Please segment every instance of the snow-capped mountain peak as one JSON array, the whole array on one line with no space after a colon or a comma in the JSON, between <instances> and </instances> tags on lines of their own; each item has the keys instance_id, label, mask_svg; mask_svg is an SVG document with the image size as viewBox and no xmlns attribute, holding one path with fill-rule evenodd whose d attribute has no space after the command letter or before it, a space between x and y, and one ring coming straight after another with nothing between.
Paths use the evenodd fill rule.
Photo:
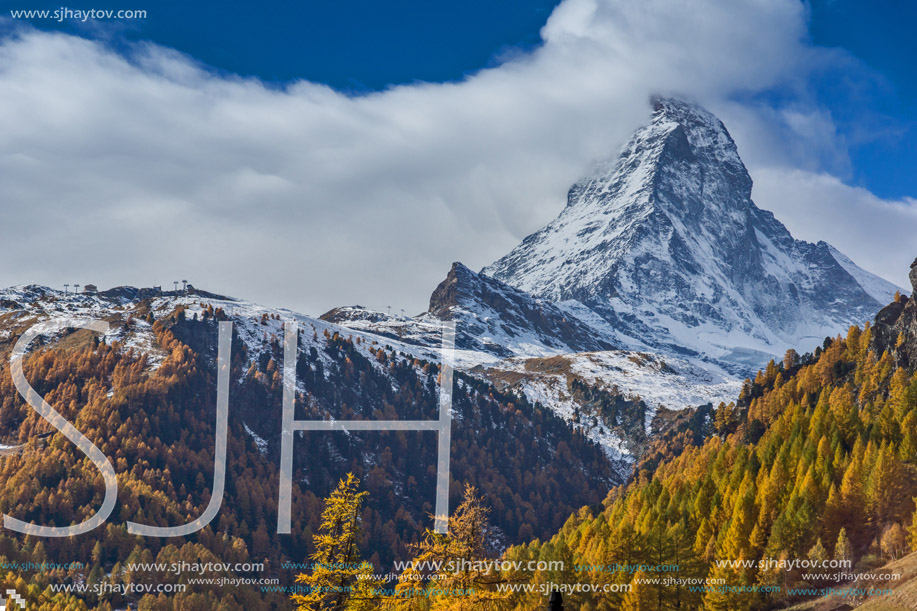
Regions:
<instances>
[{"instance_id":1,"label":"snow-capped mountain peak","mask_svg":"<svg viewBox=\"0 0 917 611\"><path fill-rule=\"evenodd\" d=\"M615 161L575 184L569 191L567 205L555 220L527 238L511 252L481 272L538 297L554 302L575 301L590 308L624 336L663 352L710 357L752 368L789 347L807 349L850 325L865 322L895 293L895 286L861 269L825 242L813 244L794 239L782 223L751 201L752 181L724 124L698 105L674 99L655 98L652 119L630 138Z\"/></svg>"}]
</instances>

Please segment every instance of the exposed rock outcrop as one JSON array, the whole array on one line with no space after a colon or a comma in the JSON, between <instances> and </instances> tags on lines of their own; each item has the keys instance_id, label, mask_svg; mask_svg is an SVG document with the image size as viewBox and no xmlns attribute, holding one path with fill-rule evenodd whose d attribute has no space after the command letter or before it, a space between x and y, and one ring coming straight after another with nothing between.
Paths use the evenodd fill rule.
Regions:
<instances>
[{"instance_id":1,"label":"exposed rock outcrop","mask_svg":"<svg viewBox=\"0 0 917 611\"><path fill-rule=\"evenodd\" d=\"M909 298L900 294L894 301L885 307L877 314L873 328L873 348L878 354L887 350L892 354L899 366L910 368L917 367L917 302L913 297ZM913 290L917 292L917 258L911 265L909 276Z\"/></svg>"}]
</instances>

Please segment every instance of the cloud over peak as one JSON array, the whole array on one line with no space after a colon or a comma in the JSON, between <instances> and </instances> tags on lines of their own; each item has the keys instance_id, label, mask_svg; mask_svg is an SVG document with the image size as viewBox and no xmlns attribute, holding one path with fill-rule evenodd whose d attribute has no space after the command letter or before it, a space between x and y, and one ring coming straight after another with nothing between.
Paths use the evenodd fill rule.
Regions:
<instances>
[{"instance_id":1,"label":"cloud over peak","mask_svg":"<svg viewBox=\"0 0 917 611\"><path fill-rule=\"evenodd\" d=\"M758 204L774 210L789 226L827 239L875 272L884 272L832 234L831 228L815 229L795 204L803 190L810 201L826 193L853 215L903 209L826 179L822 159L805 168L806 150L842 148L827 118L807 94L804 84L810 71L832 60L832 54L806 44L806 8L796 0L683 1L565 0L542 29L543 45L455 83L403 85L353 97L305 80L278 89L252 79L214 74L174 51L149 44L134 45L126 56L100 42L20 28L0 41L0 193L7 230L0 273L7 283L165 284L181 276L204 288L316 313L349 302L423 309L428 294L456 259L476 268L496 258L563 208L565 190L597 158L613 154L629 133L649 116L648 98L657 92L691 96L721 115L750 163ZM778 88L789 93L798 117L760 102L755 96ZM793 194L777 187L786 173L805 186Z\"/></svg>"}]
</instances>

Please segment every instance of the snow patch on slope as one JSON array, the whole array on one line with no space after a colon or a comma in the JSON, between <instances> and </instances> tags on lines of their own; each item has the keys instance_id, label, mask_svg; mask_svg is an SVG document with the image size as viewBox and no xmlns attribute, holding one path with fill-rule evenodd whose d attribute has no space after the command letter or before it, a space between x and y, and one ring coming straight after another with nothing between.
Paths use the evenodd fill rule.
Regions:
<instances>
[{"instance_id":1,"label":"snow patch on slope","mask_svg":"<svg viewBox=\"0 0 917 611\"><path fill-rule=\"evenodd\" d=\"M514 357L491 365L484 370L485 377L500 379L511 373L514 385L532 402L539 401L604 448L610 459L630 465L635 459L632 441L600 421L595 423L575 421L575 411L578 406L569 389L569 379L576 378L588 384L634 401L642 400L648 408L643 426L646 433L657 410L664 407L675 410L711 403L715 406L722 402L736 401L743 383L724 371L711 366L703 367L688 360L630 351L604 351L562 355L551 360L558 373L550 373L531 367L532 359Z\"/></svg>"}]
</instances>

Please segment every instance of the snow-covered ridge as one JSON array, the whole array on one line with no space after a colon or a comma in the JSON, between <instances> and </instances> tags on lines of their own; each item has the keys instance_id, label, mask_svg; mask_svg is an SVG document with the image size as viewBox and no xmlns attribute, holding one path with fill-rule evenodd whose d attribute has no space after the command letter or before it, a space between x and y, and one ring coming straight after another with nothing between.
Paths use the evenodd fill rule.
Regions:
<instances>
[{"instance_id":1,"label":"snow-covered ridge","mask_svg":"<svg viewBox=\"0 0 917 611\"><path fill-rule=\"evenodd\" d=\"M859 267L848 257L832 246L824 243L830 251L832 255L845 271L849 273L865 291L878 301L884 304L890 301L889 294L893 297L895 292L899 291L903 294L909 294L905 290L882 278L868 272Z\"/></svg>"},{"instance_id":2,"label":"snow-covered ridge","mask_svg":"<svg viewBox=\"0 0 917 611\"><path fill-rule=\"evenodd\" d=\"M152 289L138 289L124 287L96 293L69 293L37 285L28 285L0 289L0 314L7 337L0 340L14 340L12 329L23 330L25 326L51 318L94 319L109 321L112 325L105 341L117 341L125 345L156 356L161 350L156 344L151 325L145 320L138 308L142 306L158 320L181 310L187 319L203 318L205 309L222 310L234 326L234 331L245 344L250 360L254 361L269 348L271 339L283 338L283 324L294 320L304 332L299 345L300 351L322 346L324 331L366 339L366 352L373 345L390 345L392 349L427 360L439 361L439 332L429 332L425 343L403 342L369 332L362 332L285 309L271 308L231 297L217 296L203 291L186 294L180 291L155 293ZM130 317L131 325L125 324Z\"/></svg>"}]
</instances>

